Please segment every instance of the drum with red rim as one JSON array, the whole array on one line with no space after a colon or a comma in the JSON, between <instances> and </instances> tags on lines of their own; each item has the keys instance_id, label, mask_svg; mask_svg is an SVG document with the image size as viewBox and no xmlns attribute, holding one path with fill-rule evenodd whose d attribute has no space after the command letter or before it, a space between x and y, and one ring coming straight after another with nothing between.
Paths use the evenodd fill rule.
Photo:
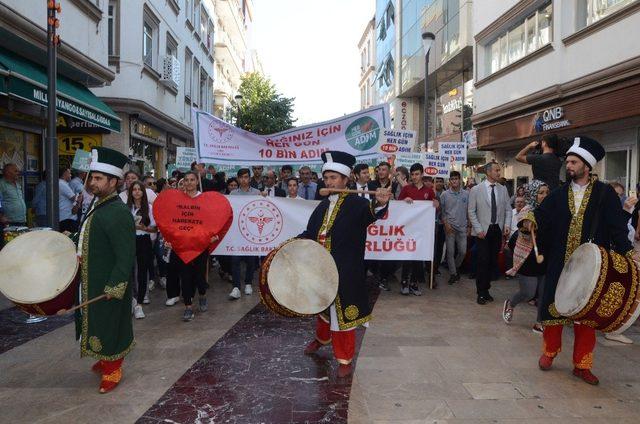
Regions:
<instances>
[{"instance_id":1,"label":"drum with red rim","mask_svg":"<svg viewBox=\"0 0 640 424\"><path fill-rule=\"evenodd\" d=\"M54 231L34 231L20 235L8 243L0 252L0 292L20 308L31 315L54 315L61 309L68 309L73 306L78 287L79 265L75 245L69 237Z\"/></svg>"},{"instance_id":2,"label":"drum with red rim","mask_svg":"<svg viewBox=\"0 0 640 424\"><path fill-rule=\"evenodd\" d=\"M261 300L266 307L277 314L289 317L302 317L315 315L327 309L334 301L337 295L338 287L338 274L336 265L330 253L321 245L315 241L304 239L291 239L273 250L266 256L260 271L259 287Z\"/></svg>"},{"instance_id":3,"label":"drum with red rim","mask_svg":"<svg viewBox=\"0 0 640 424\"><path fill-rule=\"evenodd\" d=\"M640 314L640 301L639 270L635 262L629 258L591 243L585 243L575 250L565 265L559 279L555 295L555 303L551 305L549 312L558 314L592 327L603 332L622 333L634 323Z\"/></svg>"}]
</instances>

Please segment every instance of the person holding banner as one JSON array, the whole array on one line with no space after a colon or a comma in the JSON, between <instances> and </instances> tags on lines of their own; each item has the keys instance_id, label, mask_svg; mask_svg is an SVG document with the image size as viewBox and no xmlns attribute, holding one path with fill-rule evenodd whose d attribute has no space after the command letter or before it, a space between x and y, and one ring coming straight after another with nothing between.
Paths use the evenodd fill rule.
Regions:
<instances>
[{"instance_id":1,"label":"person holding banner","mask_svg":"<svg viewBox=\"0 0 640 424\"><path fill-rule=\"evenodd\" d=\"M298 180L295 178L290 178L286 181L287 187L287 198L294 199L301 199L301 198L298 194L298 187L299 189Z\"/></svg>"},{"instance_id":2,"label":"person holding banner","mask_svg":"<svg viewBox=\"0 0 640 424\"><path fill-rule=\"evenodd\" d=\"M395 199L400 191L399 185L396 181L392 182L390 178L391 166L388 162L380 162L377 168L378 169L377 178L370 183L371 190L376 190L379 188L390 189L392 194L392 198ZM379 275L378 284L379 288L385 291L390 291L388 284L388 279L394 272L396 268L396 261L387 261L377 261Z\"/></svg>"},{"instance_id":3,"label":"person holding banner","mask_svg":"<svg viewBox=\"0 0 640 424\"><path fill-rule=\"evenodd\" d=\"M418 163L414 163L410 169L411 184L405 185L402 189L398 199L411 203L415 200L419 201L426 200L435 201L435 192L430 188L423 184L423 178L424 169L422 164ZM421 261L404 261L402 268L401 281L401 294L406 295L413 294L417 296L422 296L418 283L425 283L425 278L424 263ZM434 281L434 288L436 287Z\"/></svg>"},{"instance_id":4,"label":"person holding banner","mask_svg":"<svg viewBox=\"0 0 640 424\"><path fill-rule=\"evenodd\" d=\"M245 273L245 295L250 295L253 293L252 286L253 277L258 261L258 256L231 256L232 277L234 287L229 295L229 300L236 300L240 298L241 294L240 290L241 286L241 262L245 262L246 266ZM237 171L237 179L239 184L238 188L230 193L230 195L261 195L261 192L250 184L250 172L248 168L242 168ZM262 166L259 171L261 176L262 170Z\"/></svg>"},{"instance_id":5,"label":"person holding banner","mask_svg":"<svg viewBox=\"0 0 640 424\"><path fill-rule=\"evenodd\" d=\"M443 192L440 196L440 202L442 222L444 226L446 247L446 255L450 276L448 284L451 285L459 281L460 277L458 270L462 263L465 257L467 249L467 235L468 217L467 213L469 193L461 188L461 174L457 171L451 171L449 181L449 189Z\"/></svg>"},{"instance_id":6,"label":"person holding banner","mask_svg":"<svg viewBox=\"0 0 640 424\"><path fill-rule=\"evenodd\" d=\"M312 174L311 170L308 166L304 166L299 169L300 181L299 187L299 191L298 195L306 200L312 200L316 199L316 195L318 186L315 182L311 181Z\"/></svg>"},{"instance_id":7,"label":"person holding banner","mask_svg":"<svg viewBox=\"0 0 640 424\"><path fill-rule=\"evenodd\" d=\"M334 355L339 363L338 377L344 377L352 373L352 360L355 353L355 328L360 325L366 325L371 318L371 311L368 298L368 289L365 281L364 260L367 227L385 214L391 194L388 189L377 189L375 202L371 202L354 194L349 194L345 192L355 157L347 153L335 151L321 153L324 164L322 168L323 179L327 188L336 191L318 205L309 219L306 230L297 237L319 241L330 253L336 262L339 278L338 294L333 304L317 318L315 339L305 348L304 353L308 355L313 354L324 345L332 343Z\"/></svg>"}]
</instances>

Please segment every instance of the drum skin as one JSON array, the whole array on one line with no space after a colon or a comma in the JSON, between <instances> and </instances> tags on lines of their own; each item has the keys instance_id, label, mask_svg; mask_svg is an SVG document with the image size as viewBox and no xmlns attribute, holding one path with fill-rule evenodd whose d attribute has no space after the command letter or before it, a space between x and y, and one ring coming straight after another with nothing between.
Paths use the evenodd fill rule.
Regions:
<instances>
[{"instance_id":1,"label":"drum skin","mask_svg":"<svg viewBox=\"0 0 640 424\"><path fill-rule=\"evenodd\" d=\"M269 288L267 279L270 265L275 255L287 242L274 249L266 256L260 269L259 284L260 297L263 304L271 311L279 315L287 317L306 317L307 315L297 313L279 304L273 297Z\"/></svg>"},{"instance_id":2,"label":"drum skin","mask_svg":"<svg viewBox=\"0 0 640 424\"><path fill-rule=\"evenodd\" d=\"M77 293L80 275L79 264L74 243L65 235L52 231L32 231L20 235L8 243L0 252L0 267L3 271L0 275L0 291L20 309L32 315L55 315L59 310L71 308L74 304Z\"/></svg>"},{"instance_id":3,"label":"drum skin","mask_svg":"<svg viewBox=\"0 0 640 424\"><path fill-rule=\"evenodd\" d=\"M621 333L634 323L640 313L640 295L638 275L639 271L637 266L633 260L629 258L612 251L608 252L604 248L597 246L601 260L600 270L593 270L599 273L595 287L586 305L576 313L567 317L605 333ZM562 304L563 300L559 298L558 294L564 291L560 288L564 281L561 275L556 293L555 305ZM567 264L576 256L582 253L579 248L572 255ZM562 314L562 308L557 308L558 313Z\"/></svg>"},{"instance_id":4,"label":"drum skin","mask_svg":"<svg viewBox=\"0 0 640 424\"><path fill-rule=\"evenodd\" d=\"M79 271L73 281L68 285L64 291L51 300L39 303L27 304L14 302L15 305L23 311L32 315L44 315L49 316L54 315L62 309L69 309L74 306L75 299L78 288L80 272Z\"/></svg>"},{"instance_id":5,"label":"drum skin","mask_svg":"<svg viewBox=\"0 0 640 424\"><path fill-rule=\"evenodd\" d=\"M338 277L337 268L331 255L321 245L314 241L305 239L290 239L274 249L266 256L261 268L259 278L259 285L261 301L269 309L276 314L287 317L309 317L317 314L328 308L335 299L338 288Z\"/></svg>"}]
</instances>

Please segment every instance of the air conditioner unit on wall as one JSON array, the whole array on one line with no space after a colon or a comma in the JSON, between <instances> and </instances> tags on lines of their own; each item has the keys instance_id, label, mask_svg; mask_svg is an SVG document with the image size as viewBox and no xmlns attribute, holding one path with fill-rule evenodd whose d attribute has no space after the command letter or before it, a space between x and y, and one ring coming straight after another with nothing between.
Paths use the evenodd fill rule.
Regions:
<instances>
[{"instance_id":1,"label":"air conditioner unit on wall","mask_svg":"<svg viewBox=\"0 0 640 424\"><path fill-rule=\"evenodd\" d=\"M174 56L166 55L162 57L162 73L160 81L163 85L177 89L180 83L180 63Z\"/></svg>"}]
</instances>

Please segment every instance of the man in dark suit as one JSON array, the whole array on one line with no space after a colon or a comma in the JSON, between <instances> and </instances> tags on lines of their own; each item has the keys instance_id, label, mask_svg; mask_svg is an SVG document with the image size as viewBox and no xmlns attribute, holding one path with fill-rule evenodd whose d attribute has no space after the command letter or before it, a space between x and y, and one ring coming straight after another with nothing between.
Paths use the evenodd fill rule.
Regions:
<instances>
[{"instance_id":1,"label":"man in dark suit","mask_svg":"<svg viewBox=\"0 0 640 424\"><path fill-rule=\"evenodd\" d=\"M362 163L355 165L353 172L355 178L354 189L361 191L376 191L374 185L370 178L369 165ZM368 200L370 200L375 196L371 196L369 194L363 193L357 195Z\"/></svg>"},{"instance_id":2,"label":"man in dark suit","mask_svg":"<svg viewBox=\"0 0 640 424\"><path fill-rule=\"evenodd\" d=\"M267 197L286 197L286 192L282 189L276 185L276 176L274 170L269 170L266 174L266 179L264 189L262 190L263 194Z\"/></svg>"}]
</instances>

